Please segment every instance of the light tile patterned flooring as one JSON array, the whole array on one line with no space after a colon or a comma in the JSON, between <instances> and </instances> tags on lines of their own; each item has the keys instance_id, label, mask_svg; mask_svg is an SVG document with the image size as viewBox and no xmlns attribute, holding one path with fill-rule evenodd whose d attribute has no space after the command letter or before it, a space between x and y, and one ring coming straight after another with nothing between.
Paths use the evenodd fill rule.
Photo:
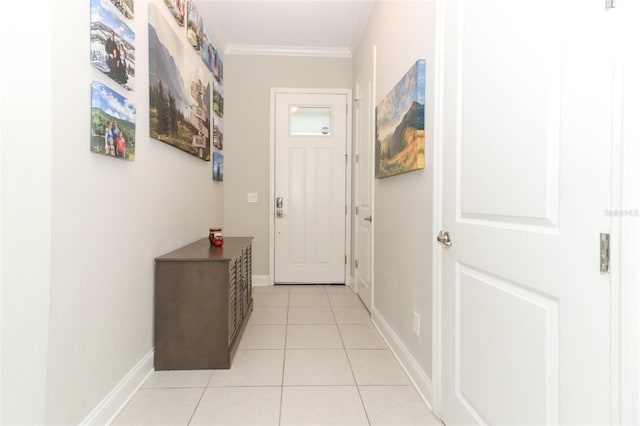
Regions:
<instances>
[{"instance_id":1,"label":"light tile patterned flooring","mask_svg":"<svg viewBox=\"0 0 640 426\"><path fill-rule=\"evenodd\" d=\"M114 421L114 425L400 425L442 425L430 412L371 322L368 313L357 296L346 286L272 286L254 288L254 309L241 340L230 370L167 371L154 372Z\"/></svg>"}]
</instances>

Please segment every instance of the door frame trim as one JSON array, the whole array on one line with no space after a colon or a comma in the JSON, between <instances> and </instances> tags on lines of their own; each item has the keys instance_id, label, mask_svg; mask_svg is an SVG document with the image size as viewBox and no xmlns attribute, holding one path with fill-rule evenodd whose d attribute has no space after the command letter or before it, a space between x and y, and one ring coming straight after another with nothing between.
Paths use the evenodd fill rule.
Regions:
<instances>
[{"instance_id":1,"label":"door frame trim","mask_svg":"<svg viewBox=\"0 0 640 426\"><path fill-rule=\"evenodd\" d=\"M274 271L275 253L275 237L274 233L275 221L275 209L274 205L275 193L275 133L276 127L275 122L276 94L328 94L345 95L347 104L346 131L346 151L347 155L345 177L345 202L347 210L345 216L345 245L346 263L344 269L345 285L350 285L350 267L352 262L351 253L351 243L352 191L352 163L351 159L352 147L352 89L310 88L298 88L270 87L270 100L269 165L270 169L269 178L269 285L274 285L275 281Z\"/></svg>"},{"instance_id":2,"label":"door frame trim","mask_svg":"<svg viewBox=\"0 0 640 426\"><path fill-rule=\"evenodd\" d=\"M640 132L640 126L630 124L640 111L640 82L636 76L640 65L637 37L640 32L634 24L640 13L640 7L634 2L624 1L617 11L621 17L617 27L617 39L622 41L616 47L616 73L614 101L614 122L612 166L612 207L620 211L619 215L612 214L611 232L613 244L612 284L616 292L612 294L612 305L618 312L612 312L612 347L613 363L612 374L617 374L612 383L613 404L611 408L617 411L612 420L619 424L638 424L640 420L640 369L637 364L637 358L640 354L640 331L638 310L640 306L640 267L637 260L640 256L640 218L637 213L640 208L640 195L637 190L640 174L637 165L640 160L640 150L636 142Z\"/></svg>"},{"instance_id":3,"label":"door frame trim","mask_svg":"<svg viewBox=\"0 0 640 426\"><path fill-rule=\"evenodd\" d=\"M433 395L431 403L433 414L440 419L442 418L442 252L442 248L436 241L436 236L442 228L442 211L443 201L442 192L443 157L442 152L443 146L444 80L445 7L442 1L436 1L435 35L434 86L434 131L433 154L433 222L431 239L433 247L432 254L432 316L432 379Z\"/></svg>"},{"instance_id":4,"label":"door frame trim","mask_svg":"<svg viewBox=\"0 0 640 426\"><path fill-rule=\"evenodd\" d=\"M354 173L354 196L353 201L356 206L358 205L360 191L359 164L355 162L355 156L360 154L360 142L361 136L359 132L361 115L359 111L358 114L354 114L354 120L358 121L354 128L354 135L357 135L357 141L354 141L354 149L352 161ZM375 44L372 49L372 56L365 61L365 65L354 83L357 97L360 89L359 85L362 77L367 67L372 66L372 97L371 101L373 110L373 123L370 124L375 128L375 112L377 49ZM375 281L373 264L375 249L375 222L371 222L370 230L371 230L371 256L370 277L371 297L370 304L372 313L374 310L374 305ZM358 215L353 211L351 216L351 220L355 227L353 237L352 251L355 258L357 258L359 249ZM371 216L375 218L375 192L374 188L375 178L372 173L371 180L371 192L370 196L371 210ZM359 278L360 272L358 268L354 267L353 281L351 284L353 290L357 295L359 288ZM373 154L370 159L372 170L374 170L375 162ZM362 106L360 104L357 111L361 110Z\"/></svg>"}]
</instances>

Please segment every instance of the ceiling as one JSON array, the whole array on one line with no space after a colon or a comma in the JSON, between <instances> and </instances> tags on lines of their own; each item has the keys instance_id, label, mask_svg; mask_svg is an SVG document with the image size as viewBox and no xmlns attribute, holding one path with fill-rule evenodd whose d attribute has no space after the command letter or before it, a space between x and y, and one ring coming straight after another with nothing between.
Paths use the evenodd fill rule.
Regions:
<instances>
[{"instance_id":1,"label":"ceiling","mask_svg":"<svg viewBox=\"0 0 640 426\"><path fill-rule=\"evenodd\" d=\"M274 51L295 53L312 52L334 56L350 56L353 46L357 43L374 4L372 0L197 0L194 2L209 31L211 31L219 48L227 53L254 53Z\"/></svg>"}]
</instances>

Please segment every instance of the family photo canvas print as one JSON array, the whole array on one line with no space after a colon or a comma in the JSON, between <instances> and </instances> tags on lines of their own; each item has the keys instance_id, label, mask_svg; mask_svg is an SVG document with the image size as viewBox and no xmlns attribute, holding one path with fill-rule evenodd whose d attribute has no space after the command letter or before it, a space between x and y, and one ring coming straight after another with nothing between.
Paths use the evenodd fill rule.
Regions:
<instances>
[{"instance_id":1,"label":"family photo canvas print","mask_svg":"<svg viewBox=\"0 0 640 426\"><path fill-rule=\"evenodd\" d=\"M128 90L135 90L135 35L125 22L123 15L111 0L91 0L90 61L92 65Z\"/></svg>"},{"instance_id":2,"label":"family photo canvas print","mask_svg":"<svg viewBox=\"0 0 640 426\"><path fill-rule=\"evenodd\" d=\"M375 175L378 179L425 168L425 128L424 117L425 95L425 60L418 60L393 89L376 107Z\"/></svg>"},{"instance_id":3,"label":"family photo canvas print","mask_svg":"<svg viewBox=\"0 0 640 426\"><path fill-rule=\"evenodd\" d=\"M116 158L134 161L135 157L135 134L136 108L128 99L114 91L107 86L100 82L94 81L91 88L91 135L90 148L92 152Z\"/></svg>"},{"instance_id":4,"label":"family photo canvas print","mask_svg":"<svg viewBox=\"0 0 640 426\"><path fill-rule=\"evenodd\" d=\"M174 31L169 23L152 4L149 11L149 112L150 137L173 146L209 162L211 155L210 124L211 108L211 74L190 48L186 49L186 37L180 38Z\"/></svg>"}]
</instances>

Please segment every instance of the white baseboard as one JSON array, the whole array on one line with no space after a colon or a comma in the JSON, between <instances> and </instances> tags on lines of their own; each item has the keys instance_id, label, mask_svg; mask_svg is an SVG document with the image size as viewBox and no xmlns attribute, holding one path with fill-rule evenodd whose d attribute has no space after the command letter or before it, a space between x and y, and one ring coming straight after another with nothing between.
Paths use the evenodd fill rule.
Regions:
<instances>
[{"instance_id":1,"label":"white baseboard","mask_svg":"<svg viewBox=\"0 0 640 426\"><path fill-rule=\"evenodd\" d=\"M89 414L80 424L83 425L107 425L111 423L128 402L131 398L144 382L154 369L153 363L154 359L154 348L152 348L132 369Z\"/></svg>"},{"instance_id":2,"label":"white baseboard","mask_svg":"<svg viewBox=\"0 0 640 426\"><path fill-rule=\"evenodd\" d=\"M252 278L252 286L256 287L261 286L269 286L270 284L268 275L253 275Z\"/></svg>"},{"instance_id":3,"label":"white baseboard","mask_svg":"<svg viewBox=\"0 0 640 426\"><path fill-rule=\"evenodd\" d=\"M433 409L433 387L432 382L401 340L386 321L382 317L380 313L374 308L372 314L372 319L374 324L379 331L409 377L417 389L419 394L431 410Z\"/></svg>"},{"instance_id":4,"label":"white baseboard","mask_svg":"<svg viewBox=\"0 0 640 426\"><path fill-rule=\"evenodd\" d=\"M357 282L355 278L356 277L350 276L349 279L350 281L345 285L349 285L352 289L353 291L357 293Z\"/></svg>"}]
</instances>

